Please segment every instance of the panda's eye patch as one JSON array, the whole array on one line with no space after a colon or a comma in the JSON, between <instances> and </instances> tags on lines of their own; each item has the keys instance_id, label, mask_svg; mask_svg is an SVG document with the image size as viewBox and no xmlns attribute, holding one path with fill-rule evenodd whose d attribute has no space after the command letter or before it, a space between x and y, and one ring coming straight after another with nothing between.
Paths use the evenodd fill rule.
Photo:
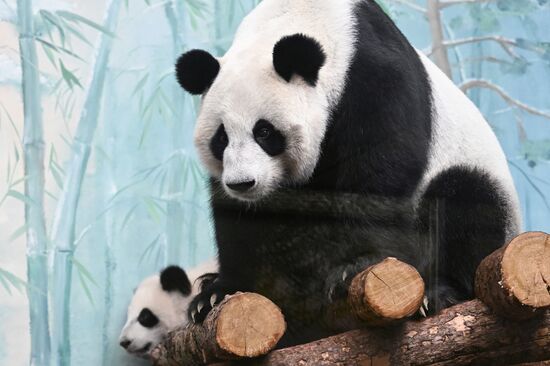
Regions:
<instances>
[{"instance_id":1,"label":"panda's eye patch","mask_svg":"<svg viewBox=\"0 0 550 366\"><path fill-rule=\"evenodd\" d=\"M260 129L255 133L255 137L258 139L267 139L271 135L272 129L267 127L264 127Z\"/></svg>"},{"instance_id":2,"label":"panda's eye patch","mask_svg":"<svg viewBox=\"0 0 550 366\"><path fill-rule=\"evenodd\" d=\"M255 140L266 153L271 156L281 155L286 149L286 140L282 133L275 128L271 123L265 120L261 119L256 124L253 130L253 133Z\"/></svg>"},{"instance_id":3,"label":"panda's eye patch","mask_svg":"<svg viewBox=\"0 0 550 366\"><path fill-rule=\"evenodd\" d=\"M226 132L223 123L218 129L212 139L210 143L210 148L213 155L216 159L222 161L223 159L224 152L229 142L228 136Z\"/></svg>"},{"instance_id":4,"label":"panda's eye patch","mask_svg":"<svg viewBox=\"0 0 550 366\"><path fill-rule=\"evenodd\" d=\"M138 322L143 326L147 328L151 328L155 326L159 323L159 319L147 308L143 308L138 317Z\"/></svg>"}]
</instances>

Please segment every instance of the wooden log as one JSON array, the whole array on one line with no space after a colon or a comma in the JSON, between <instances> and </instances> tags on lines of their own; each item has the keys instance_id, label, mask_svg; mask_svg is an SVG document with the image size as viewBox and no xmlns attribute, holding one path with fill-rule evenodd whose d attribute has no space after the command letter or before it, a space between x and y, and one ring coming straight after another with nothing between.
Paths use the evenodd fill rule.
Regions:
<instances>
[{"instance_id":1,"label":"wooden log","mask_svg":"<svg viewBox=\"0 0 550 366\"><path fill-rule=\"evenodd\" d=\"M348 302L354 314L368 325L387 325L410 316L417 312L422 305L425 287L421 276L415 268L394 258L388 258L382 262L372 266L355 277L352 282L349 291Z\"/></svg>"},{"instance_id":2,"label":"wooden log","mask_svg":"<svg viewBox=\"0 0 550 366\"><path fill-rule=\"evenodd\" d=\"M370 328L352 331L303 345L275 351L265 357L247 365L268 366L298 365L303 366L346 365L427 365L450 366L471 365L498 366L541 361L550 359L550 312L546 312L539 317L518 323L498 316L479 300L473 300L444 310L436 316L419 320L409 321L397 327L383 328Z\"/></svg>"},{"instance_id":3,"label":"wooden log","mask_svg":"<svg viewBox=\"0 0 550 366\"><path fill-rule=\"evenodd\" d=\"M476 296L497 313L511 319L527 319L538 315L550 306L550 235L540 232L529 232L519 236L504 247L498 250L482 261L476 273L475 290Z\"/></svg>"},{"instance_id":4,"label":"wooden log","mask_svg":"<svg viewBox=\"0 0 550 366\"><path fill-rule=\"evenodd\" d=\"M265 297L252 293L239 293L232 296L228 296L210 312L204 322L199 325L191 324L173 332L157 347L152 351L150 355L154 365L160 366L193 365L201 365L221 360L229 360L255 357L266 354L274 348L285 332L286 326L283 315L278 307Z\"/></svg>"}]
</instances>

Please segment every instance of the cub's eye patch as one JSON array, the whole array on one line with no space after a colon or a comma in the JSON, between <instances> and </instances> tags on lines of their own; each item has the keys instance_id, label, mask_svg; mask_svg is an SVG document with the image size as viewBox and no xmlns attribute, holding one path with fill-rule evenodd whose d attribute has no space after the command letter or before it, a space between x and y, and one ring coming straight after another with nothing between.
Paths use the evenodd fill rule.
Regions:
<instances>
[{"instance_id":1,"label":"cub's eye patch","mask_svg":"<svg viewBox=\"0 0 550 366\"><path fill-rule=\"evenodd\" d=\"M214 157L218 160L222 161L223 159L224 152L229 142L228 136L226 132L223 124L221 124L217 131L210 141L210 149Z\"/></svg>"},{"instance_id":2,"label":"cub's eye patch","mask_svg":"<svg viewBox=\"0 0 550 366\"><path fill-rule=\"evenodd\" d=\"M276 156L281 154L285 151L286 147L286 140L282 133L275 128L271 123L265 120L261 119L256 124L253 130L254 139L258 144L268 155L272 156Z\"/></svg>"},{"instance_id":3,"label":"cub's eye patch","mask_svg":"<svg viewBox=\"0 0 550 366\"><path fill-rule=\"evenodd\" d=\"M155 326L159 323L159 320L148 308L144 308L140 313L138 317L138 322L143 326L147 328L151 328Z\"/></svg>"}]
</instances>

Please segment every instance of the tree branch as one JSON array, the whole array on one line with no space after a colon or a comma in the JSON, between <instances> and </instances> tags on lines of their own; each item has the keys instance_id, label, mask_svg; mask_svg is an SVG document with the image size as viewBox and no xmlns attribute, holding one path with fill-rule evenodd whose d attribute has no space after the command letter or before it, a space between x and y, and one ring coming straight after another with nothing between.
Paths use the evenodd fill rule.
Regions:
<instances>
[{"instance_id":1,"label":"tree branch","mask_svg":"<svg viewBox=\"0 0 550 366\"><path fill-rule=\"evenodd\" d=\"M471 3L469 4L478 3L484 3L491 2L494 0L449 0L445 1L440 1L439 4L439 9L443 9L450 6L457 5L466 4Z\"/></svg>"},{"instance_id":2,"label":"tree branch","mask_svg":"<svg viewBox=\"0 0 550 366\"><path fill-rule=\"evenodd\" d=\"M461 39L443 42L443 47L454 47L466 44L479 42L490 41L497 42L504 50L507 53L512 57L516 59L521 57L513 50L513 47L523 48L514 40L499 36L483 36L479 37L472 37Z\"/></svg>"},{"instance_id":3,"label":"tree branch","mask_svg":"<svg viewBox=\"0 0 550 366\"><path fill-rule=\"evenodd\" d=\"M548 312L537 318L519 323L508 321L494 314L478 299L444 310L436 316L416 321L408 321L400 327L388 328L368 328L352 331L306 344L275 351L263 358L256 361L253 365L262 366L302 365L307 366L346 364L383 365L424 365L455 366L476 364L497 365L533 362L550 358L550 334L547 330L550 325L550 313ZM218 364L215 366L226 366L229 364Z\"/></svg>"},{"instance_id":4,"label":"tree branch","mask_svg":"<svg viewBox=\"0 0 550 366\"><path fill-rule=\"evenodd\" d=\"M405 6L411 9L421 13L425 15L427 12L427 10L421 6L408 0L389 0L391 1Z\"/></svg>"},{"instance_id":5,"label":"tree branch","mask_svg":"<svg viewBox=\"0 0 550 366\"><path fill-rule=\"evenodd\" d=\"M515 99L505 92L501 87L486 80L478 79L466 81L458 87L464 92L465 92L471 89L476 88L481 88L490 90L494 92L500 96L505 102L511 106L514 106L528 113L550 119L550 113L537 109Z\"/></svg>"}]
</instances>

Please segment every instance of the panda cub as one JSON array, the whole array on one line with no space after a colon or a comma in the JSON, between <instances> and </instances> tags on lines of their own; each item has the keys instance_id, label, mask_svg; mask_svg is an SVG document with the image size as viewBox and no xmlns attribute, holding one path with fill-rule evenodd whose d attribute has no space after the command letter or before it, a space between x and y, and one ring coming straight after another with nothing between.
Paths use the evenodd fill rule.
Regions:
<instances>
[{"instance_id":1,"label":"panda cub","mask_svg":"<svg viewBox=\"0 0 550 366\"><path fill-rule=\"evenodd\" d=\"M220 267L219 279L203 288L189 306L189 317L200 323L216 303L235 291L256 291L280 305L289 326L281 345L299 344L357 326L346 315L347 288L356 274L387 257L396 257L416 267L425 278L429 314L473 296L474 271L482 259L517 234L521 226L519 203L506 158L493 131L478 109L429 58L416 50L374 0L263 0L243 21L228 52L219 59L202 50L191 50L179 58L176 67L178 83L191 94L203 95L195 129L195 143L198 155L212 177L213 212ZM333 199L329 213L303 209L319 200L310 198ZM219 204L216 198L223 191L232 204ZM339 215L342 211L354 209L354 217ZM290 202L285 209L281 215L281 202ZM288 191L292 200L281 200Z\"/></svg>"},{"instance_id":2,"label":"panda cub","mask_svg":"<svg viewBox=\"0 0 550 366\"><path fill-rule=\"evenodd\" d=\"M127 312L127 321L121 333L119 340L120 345L128 352L142 358L147 358L148 352L161 342L165 335L172 330L187 323L187 312L190 301L199 292L200 288L216 277L217 265L214 260L203 264L187 272L178 266L171 266L166 268L158 274L149 277L142 281L135 290Z\"/></svg>"}]
</instances>

